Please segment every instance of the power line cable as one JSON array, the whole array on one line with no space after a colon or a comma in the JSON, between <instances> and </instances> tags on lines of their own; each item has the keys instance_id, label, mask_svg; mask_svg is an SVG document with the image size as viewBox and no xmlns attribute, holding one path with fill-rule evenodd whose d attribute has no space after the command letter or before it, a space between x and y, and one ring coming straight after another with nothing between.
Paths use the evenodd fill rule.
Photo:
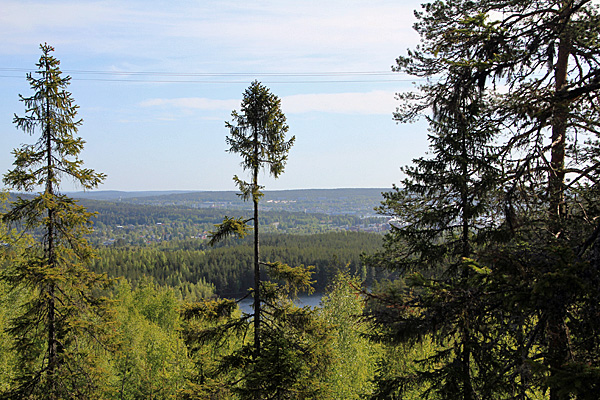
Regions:
<instances>
[{"instance_id":1,"label":"power line cable","mask_svg":"<svg viewBox=\"0 0 600 400\"><path fill-rule=\"evenodd\" d=\"M360 75L397 75L397 73L390 71L333 71L293 72L176 72L154 71L116 71L94 70L62 70L66 73L89 74L118 75L145 75L168 76L337 76ZM28 72L32 70L26 68L12 68L0 67L0 71L13 71Z\"/></svg>"},{"instance_id":2,"label":"power line cable","mask_svg":"<svg viewBox=\"0 0 600 400\"><path fill-rule=\"evenodd\" d=\"M415 81L421 79L398 77L397 73L389 71L337 71L315 72L293 72L289 73L279 72L186 72L179 73L152 71L110 71L88 70L63 70L68 74L72 74L72 79L83 81L95 81L141 83L188 83L211 84L232 84L245 83L247 80L222 80L218 78L247 77L266 77L286 79L267 83L287 84L336 83L385 83ZM0 72L31 72L25 68L0 68ZM205 79L200 80L180 79L140 79L140 77L191 78L196 77ZM77 77L77 75L88 75L115 76L115 78L107 78ZM21 78L21 76L9 75L0 75L1 78ZM331 78L329 79L307 79L301 80L284 78ZM335 77L344 78L356 77L356 79L330 79ZM119 77L131 77L135 79L117 78ZM375 79L364 79L367 77L374 77ZM208 80L205 78L217 78L213 80ZM379 77L388 79L377 79Z\"/></svg>"}]
</instances>

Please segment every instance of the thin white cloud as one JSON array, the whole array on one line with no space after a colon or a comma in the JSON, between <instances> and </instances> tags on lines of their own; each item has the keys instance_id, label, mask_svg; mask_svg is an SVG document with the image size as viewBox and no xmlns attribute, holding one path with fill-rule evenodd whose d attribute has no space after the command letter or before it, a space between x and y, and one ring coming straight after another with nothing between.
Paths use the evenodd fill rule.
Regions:
<instances>
[{"instance_id":1,"label":"thin white cloud","mask_svg":"<svg viewBox=\"0 0 600 400\"><path fill-rule=\"evenodd\" d=\"M113 9L105 2L88 2L72 1L56 2L50 1L6 0L1 3L3 11L0 17L3 29L12 29L19 34L51 28L57 29L61 27L65 30L76 28L80 28L114 19L120 13L117 9Z\"/></svg>"},{"instance_id":2,"label":"thin white cloud","mask_svg":"<svg viewBox=\"0 0 600 400\"><path fill-rule=\"evenodd\" d=\"M236 43L241 48L247 46L278 49L283 45L288 46L290 51L297 50L297 45L314 49L326 48L332 51L332 45L344 48L360 48L367 44L379 46L385 43L396 43L406 39L398 33L412 33L413 13L413 5L396 2L367 2L363 3L322 1L313 2L306 1L300 2L280 1L266 5L262 8L242 9L238 4L230 9L216 8L212 10L197 10L171 26L165 33L174 36L200 39L211 38L221 43Z\"/></svg>"},{"instance_id":3,"label":"thin white cloud","mask_svg":"<svg viewBox=\"0 0 600 400\"><path fill-rule=\"evenodd\" d=\"M402 2L382 0L366 2L341 1L333 0L324 2L320 0L241 2L237 1L207 0L200 2L127 1L103 0L96 1L16 0L3 0L0 16L0 36L9 39L0 43L0 54L37 53L37 44L46 41L62 50L67 46L81 54L88 54L119 57L118 66L129 59L144 69L166 66L178 70L203 70L214 71L223 65L245 69L254 66L263 70L275 71L383 69L387 70L395 57L417 39L411 27L413 20L412 11L417 1Z\"/></svg>"},{"instance_id":4,"label":"thin white cloud","mask_svg":"<svg viewBox=\"0 0 600 400\"><path fill-rule=\"evenodd\" d=\"M283 111L287 114L296 114L314 112L345 114L391 114L397 105L393 92L381 91L372 91L370 92L329 93L321 94L306 94L286 96L281 98ZM211 111L229 111L239 108L240 99L222 100L203 98L179 98L167 99L155 98L141 102L139 106L172 109L180 109L183 113L193 109Z\"/></svg>"},{"instance_id":5,"label":"thin white cloud","mask_svg":"<svg viewBox=\"0 0 600 400\"><path fill-rule=\"evenodd\" d=\"M103 46L97 46L108 38L111 27L115 27L115 22L125 18L122 9L111 7L110 3L101 1L84 2L78 1L67 1L61 2L32 0L4 0L2 4L2 13L0 13L0 34L5 38L11 38L0 43L0 50L4 53L37 52L37 47L30 47L45 42L55 45L86 43L89 45L88 50L102 51Z\"/></svg>"}]
</instances>

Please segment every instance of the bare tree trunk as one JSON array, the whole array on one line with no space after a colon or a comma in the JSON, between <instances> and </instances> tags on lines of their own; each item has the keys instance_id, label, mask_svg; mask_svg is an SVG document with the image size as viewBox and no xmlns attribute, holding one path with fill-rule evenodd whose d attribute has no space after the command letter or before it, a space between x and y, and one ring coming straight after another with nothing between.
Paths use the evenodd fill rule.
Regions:
<instances>
[{"instance_id":1,"label":"bare tree trunk","mask_svg":"<svg viewBox=\"0 0 600 400\"><path fill-rule=\"evenodd\" d=\"M565 156L566 136L569 102L565 100L554 105L552 126L551 168L549 182L550 210L549 211L553 232L558 235L560 234L560 225L565 213L564 191L565 189ZM559 46L558 57L555 74L555 88L556 92L560 91L567 83L568 61L570 53L570 41L567 37L563 37L560 42Z\"/></svg>"},{"instance_id":2,"label":"bare tree trunk","mask_svg":"<svg viewBox=\"0 0 600 400\"><path fill-rule=\"evenodd\" d=\"M464 258L471 256L471 247L469 237L471 210L468 197L469 183L470 179L467 162L469 158L466 142L467 131L466 124L461 123L461 136L462 134L461 149L462 162L461 169L462 181L461 186L462 220L462 243L461 256ZM469 311L465 310L461 326L463 347L462 348L461 360L463 369L462 373L463 393L463 400L473 400L473 389L471 373L471 345L469 321L470 315ZM468 270L464 270L462 274L464 279L468 278Z\"/></svg>"},{"instance_id":3,"label":"bare tree trunk","mask_svg":"<svg viewBox=\"0 0 600 400\"><path fill-rule=\"evenodd\" d=\"M254 317L253 321L254 325L254 337L255 357L259 358L261 350L261 316L260 265L259 240L259 218L258 201L259 203L258 192L259 158L259 144L258 139L259 127L256 123L253 128L254 130L254 156L256 164L253 169L253 191L252 195L254 210L254 285Z\"/></svg>"},{"instance_id":4,"label":"bare tree trunk","mask_svg":"<svg viewBox=\"0 0 600 400\"><path fill-rule=\"evenodd\" d=\"M558 238L562 233L563 225L566 209L564 198L565 194L565 152L569 102L565 100L554 105L552 125L551 168L548 187L550 200L549 208L550 228L553 234ZM568 360L569 353L568 336L565 324L566 304L560 297L561 293L555 293L556 299L549 305L546 332L548 339L548 363L551 375L555 375L564 365ZM567 33L561 37L558 52L558 58L555 70L555 89L558 93L567 84L568 64L571 48L571 44ZM564 398L559 392L557 388L550 388L550 400L558 400ZM563 2L565 15L570 15L570 7L567 2Z\"/></svg>"},{"instance_id":5,"label":"bare tree trunk","mask_svg":"<svg viewBox=\"0 0 600 400\"><path fill-rule=\"evenodd\" d=\"M56 333L55 294L55 285L52 281L48 287L47 313L48 323L47 349L48 353L48 370L47 375L50 386L50 399L56 399L56 374L58 366L58 353ZM46 195L54 196L54 189L53 182L54 178L53 171L52 144L52 134L50 122L50 105L48 100L46 100L46 113L45 117L46 145L47 169ZM54 220L54 209L50 207L47 210L47 235L46 258L49 268L56 268ZM46 79L48 79L50 66L46 60Z\"/></svg>"},{"instance_id":6,"label":"bare tree trunk","mask_svg":"<svg viewBox=\"0 0 600 400\"><path fill-rule=\"evenodd\" d=\"M259 241L259 227L258 204L258 200L254 198L254 273L254 317L254 339L255 353L256 357L260 356L261 343L260 326L261 297L260 288L260 274Z\"/></svg>"}]
</instances>

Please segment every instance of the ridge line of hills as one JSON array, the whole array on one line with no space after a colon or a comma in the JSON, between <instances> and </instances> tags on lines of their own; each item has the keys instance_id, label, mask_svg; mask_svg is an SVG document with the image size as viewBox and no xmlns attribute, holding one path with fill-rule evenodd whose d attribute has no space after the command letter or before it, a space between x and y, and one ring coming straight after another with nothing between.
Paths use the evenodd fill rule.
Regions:
<instances>
[{"instance_id":1,"label":"ridge line of hills","mask_svg":"<svg viewBox=\"0 0 600 400\"><path fill-rule=\"evenodd\" d=\"M333 215L356 215L365 217L376 216L374 208L381 204L382 193L392 188L341 188L339 189L305 189L264 191L264 196L261 200L261 209L265 211L280 211L310 213ZM84 200L94 200L156 206L173 206L200 209L247 210L251 208L251 202L244 202L238 195L237 191L146 191L138 192L115 191L66 192L73 198Z\"/></svg>"},{"instance_id":2,"label":"ridge line of hills","mask_svg":"<svg viewBox=\"0 0 600 400\"><path fill-rule=\"evenodd\" d=\"M74 198L105 200L118 200L118 199L170 197L176 198L181 197L216 198L222 197L227 198L237 197L238 191L182 190L146 191L130 191L108 190L94 190L92 191L73 191L65 193ZM381 192L390 191L392 188L335 188L331 189L297 189L275 190L264 190L265 198L278 196L291 198L296 197L311 197L315 195L319 195L329 197L338 196L361 195L371 195L375 193L381 196Z\"/></svg>"}]
</instances>

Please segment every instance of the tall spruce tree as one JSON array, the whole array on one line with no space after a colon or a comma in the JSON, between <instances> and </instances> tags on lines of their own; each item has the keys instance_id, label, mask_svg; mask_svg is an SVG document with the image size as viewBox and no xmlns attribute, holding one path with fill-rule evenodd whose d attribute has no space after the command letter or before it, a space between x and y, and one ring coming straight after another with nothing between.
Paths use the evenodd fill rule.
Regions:
<instances>
[{"instance_id":1,"label":"tall spruce tree","mask_svg":"<svg viewBox=\"0 0 600 400\"><path fill-rule=\"evenodd\" d=\"M598 352L590 347L584 352L576 346L598 342L596 325L580 312L596 308L598 299L587 283L598 279L597 258L594 254L598 239L597 210L592 199L596 184L594 173L599 164L587 156L596 150L586 144L595 142L599 132L598 100L600 85L600 18L597 5L589 0L496 1L484 0L434 1L424 5L415 27L422 39L421 45L397 60L397 69L430 80L447 77L459 68L469 68L494 110L484 115L486 124L498 127L500 133L494 139L500 146L502 178L497 185L502 192L498 199L495 227L504 232L478 252L480 260L490 267L496 297L489 299L501 305L506 314L503 340L514 343L511 364L517 370L529 372L517 376L519 398L528 398L532 388L541 391L548 390L550 399L591 398L598 383L598 370L589 367L589 360L597 360ZM400 115L424 111L434 103L435 93L424 90L404 96L411 105L398 111ZM588 319L588 331L576 330L585 337L574 336L574 329L582 319Z\"/></svg>"},{"instance_id":2,"label":"tall spruce tree","mask_svg":"<svg viewBox=\"0 0 600 400\"><path fill-rule=\"evenodd\" d=\"M433 112L426 116L430 125L430 156L413 160L413 166L402 168L406 176L401 187L383 195L385 199L378 212L394 218L390 232L385 236L384 251L367 259L368 263L398 270L405 274L415 273L408 282L414 294L403 299L394 299L394 307L372 309L375 319L389 322L383 338L411 342L418 338L433 337L440 346L426 362L435 366L435 373L425 369L415 377L399 377L393 378L406 383L401 385L403 392L418 384L443 399L474 399L489 379L483 379L487 369L481 368L476 372L472 367L476 361L481 367L492 364L488 340L481 332L488 329L481 315L482 303L477 297L481 289L473 284L481 280L473 265L464 261L476 257L478 249L492 231L495 211L492 201L499 176L496 153L492 142L498 130L483 119L488 107L475 70L467 66L451 66L444 77L421 88L428 95L426 107ZM395 114L398 120L404 122L417 117L425 104L408 102L402 112ZM407 307L417 311L413 313L394 313ZM379 300L386 302L393 300L382 295ZM380 390L375 397L386 396ZM380 387L390 386L381 381Z\"/></svg>"},{"instance_id":3,"label":"tall spruce tree","mask_svg":"<svg viewBox=\"0 0 600 400\"><path fill-rule=\"evenodd\" d=\"M37 65L36 75L28 74L27 78L34 93L29 97L19 96L27 111L24 117L15 116L14 124L27 134L40 134L35 144L23 146L13 151L15 157L14 168L4 175L4 184L18 191L32 192L40 188L41 192L32 196L20 197L12 203L12 208L1 216L4 222L18 224L24 229L30 231L39 239L37 245L28 247L23 255L5 271L4 276L14 287L23 287L31 291L31 299L22 306L22 312L14 317L10 328L20 360L17 383L10 392L3 394L8 398L55 399L80 399L97 397L99 371L94 368L91 347L93 342L101 339L102 300L93 296L92 289L105 283L105 278L87 270L85 264L94 254L84 237L90 230L90 213L59 191L61 180L65 177L70 178L85 189L92 189L102 181L105 176L85 167L78 157L85 142L75 135L82 122L77 116L77 108L69 92L65 91L71 77L63 77L59 68L59 61L51 55L53 48L46 44L40 46L42 54Z\"/></svg>"},{"instance_id":4,"label":"tall spruce tree","mask_svg":"<svg viewBox=\"0 0 600 400\"><path fill-rule=\"evenodd\" d=\"M230 147L229 152L241 154L243 160L241 164L244 170L249 170L251 175L250 182L244 181L236 175L234 179L240 191L240 196L245 200L251 200L253 204L253 216L251 220L244 221L233 219L226 219L212 238L218 240L225 235L247 230L242 227L252 220L254 235L254 313L253 317L254 331L254 343L256 356L260 356L261 338L260 334L261 312L261 265L259 239L259 201L263 195L261 191L263 186L259 185L259 173L264 169L268 169L269 174L277 179L284 170L289 151L295 140L295 136L286 141L285 136L289 128L286 123L286 119L280 107L280 99L257 81L254 81L244 93L240 112L233 110L232 115L233 122L226 122L226 126L230 131L230 135L225 139Z\"/></svg>"},{"instance_id":5,"label":"tall spruce tree","mask_svg":"<svg viewBox=\"0 0 600 400\"><path fill-rule=\"evenodd\" d=\"M314 311L297 307L289 300L300 291L312 292L310 267L291 266L275 261L266 262L261 258L259 242L259 201L263 194L259 179L260 171L266 169L275 179L283 172L289 151L296 138L284 139L288 128L285 117L280 108L280 100L259 82L254 81L244 93L240 112L232 111L233 121L225 123L230 132L227 141L230 147L229 151L242 155L242 167L250 172L250 181L244 181L235 175L234 179L240 190L240 196L245 200L251 200L253 204L253 217L247 220L240 218L226 218L211 235L211 244L231 235L244 237L250 229L254 229L254 277L252 322L254 339L251 347L245 345L222 360L218 370L237 370L240 375L228 383L229 388L245 399L269 399L314 398L325 389L318 377L327 367L329 334L326 326L319 321ZM196 334L203 340L218 339L228 332L247 332L247 314L240 318L230 317L210 329ZM231 310L229 303L225 302L202 306L191 315L207 314L204 310L225 310L215 314L221 316ZM272 281L262 280L260 267L265 267Z\"/></svg>"}]
</instances>

